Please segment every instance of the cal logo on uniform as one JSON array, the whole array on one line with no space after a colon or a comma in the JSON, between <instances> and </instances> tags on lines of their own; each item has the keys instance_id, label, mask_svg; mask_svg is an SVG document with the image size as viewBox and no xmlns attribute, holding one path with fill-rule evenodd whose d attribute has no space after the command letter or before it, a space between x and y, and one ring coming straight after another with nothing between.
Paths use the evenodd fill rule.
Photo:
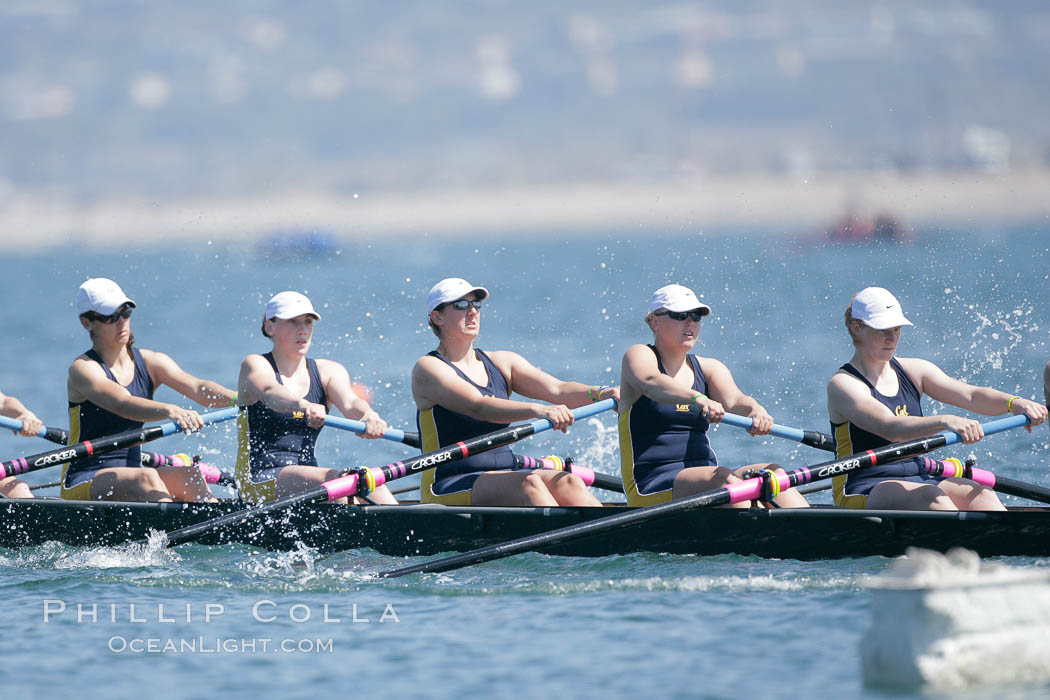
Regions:
<instances>
[{"instance_id":1,"label":"cal logo on uniform","mask_svg":"<svg viewBox=\"0 0 1050 700\"><path fill-rule=\"evenodd\" d=\"M895 416L908 416L907 405L899 405L895 407Z\"/></svg>"},{"instance_id":2,"label":"cal logo on uniform","mask_svg":"<svg viewBox=\"0 0 1050 700\"><path fill-rule=\"evenodd\" d=\"M677 412L689 412L691 409L691 404L676 404L676 408Z\"/></svg>"}]
</instances>

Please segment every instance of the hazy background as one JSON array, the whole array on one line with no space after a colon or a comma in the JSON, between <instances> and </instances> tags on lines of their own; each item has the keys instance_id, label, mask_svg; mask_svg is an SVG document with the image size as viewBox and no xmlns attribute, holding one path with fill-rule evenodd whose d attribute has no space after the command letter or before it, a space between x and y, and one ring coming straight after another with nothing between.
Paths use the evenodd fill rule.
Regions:
<instances>
[{"instance_id":1,"label":"hazy background","mask_svg":"<svg viewBox=\"0 0 1050 700\"><path fill-rule=\"evenodd\" d=\"M684 226L757 221L768 227L813 227L851 206L890 211L915 223L943 219L1039 219L1047 214L1050 159L1050 7L1044 2L575 2L278 2L9 0L0 5L0 237L33 246L67 242L139 242L149 236L253 237L278 229L327 229L339 235L454 233L473 228L586 229L661 222Z\"/></svg>"}]
</instances>

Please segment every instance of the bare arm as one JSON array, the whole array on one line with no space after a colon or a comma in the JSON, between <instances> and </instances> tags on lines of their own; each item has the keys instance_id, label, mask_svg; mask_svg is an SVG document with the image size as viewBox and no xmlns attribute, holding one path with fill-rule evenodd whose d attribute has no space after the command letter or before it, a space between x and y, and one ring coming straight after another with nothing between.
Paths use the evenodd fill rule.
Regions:
<instances>
[{"instance_id":1,"label":"bare arm","mask_svg":"<svg viewBox=\"0 0 1050 700\"><path fill-rule=\"evenodd\" d=\"M43 427L43 425L39 418L32 412L27 409L18 399L12 396L6 395L0 392L0 415L2 415L22 421L23 427L20 433L24 436L31 437L37 435Z\"/></svg>"},{"instance_id":2,"label":"bare arm","mask_svg":"<svg viewBox=\"0 0 1050 700\"><path fill-rule=\"evenodd\" d=\"M327 414L327 407L306 401L304 397L297 397L276 380L273 369L262 355L253 354L246 357L242 362L238 383L239 405L247 406L260 402L276 412L287 413L301 412L309 425L314 428L322 425Z\"/></svg>"},{"instance_id":3,"label":"bare arm","mask_svg":"<svg viewBox=\"0 0 1050 700\"><path fill-rule=\"evenodd\" d=\"M726 410L735 414L751 418L754 426L747 432L753 435L764 435L769 433L773 425L773 418L759 403L755 398L742 392L737 385L728 367L718 360L703 358L701 362L701 366L707 379L709 392L713 398L723 404Z\"/></svg>"},{"instance_id":4,"label":"bare arm","mask_svg":"<svg viewBox=\"0 0 1050 700\"><path fill-rule=\"evenodd\" d=\"M676 404L689 404L698 395L691 385L688 386L661 372L655 355L647 345L633 345L625 354L621 366L621 387L632 404L639 394L659 403ZM719 422L725 411L723 405L714 398L701 395L695 401L695 405L710 422Z\"/></svg>"},{"instance_id":5,"label":"bare arm","mask_svg":"<svg viewBox=\"0 0 1050 700\"><path fill-rule=\"evenodd\" d=\"M1027 429L1046 421L1047 416L1047 407L1030 400L988 387L974 386L945 374L938 366L925 360L908 358L900 361L909 374L921 382L919 390L937 400L984 415L999 415L1009 412L1016 415L1026 414L1031 422Z\"/></svg>"},{"instance_id":6,"label":"bare arm","mask_svg":"<svg viewBox=\"0 0 1050 700\"><path fill-rule=\"evenodd\" d=\"M149 421L165 419L175 420L184 430L197 430L204 425L196 411L190 411L175 405L134 396L123 386L109 379L99 364L84 357L75 359L70 368L67 381L67 390L71 401L88 400L105 410L135 421Z\"/></svg>"},{"instance_id":7,"label":"bare arm","mask_svg":"<svg viewBox=\"0 0 1050 700\"><path fill-rule=\"evenodd\" d=\"M897 416L872 396L867 386L853 376L841 371L834 375L827 385L827 394L829 417L833 423L849 422L868 432L872 433L892 442L915 439L932 435L943 430L951 430L960 434L967 444L978 441L984 434L978 421L951 415L925 416Z\"/></svg>"},{"instance_id":8,"label":"bare arm","mask_svg":"<svg viewBox=\"0 0 1050 700\"><path fill-rule=\"evenodd\" d=\"M619 387L596 387L578 382L561 380L537 368L517 353L506 351L490 352L490 357L507 378L512 391L527 397L575 408L603 399L612 397L619 401Z\"/></svg>"},{"instance_id":9,"label":"bare arm","mask_svg":"<svg viewBox=\"0 0 1050 700\"><path fill-rule=\"evenodd\" d=\"M232 405L233 391L213 381L200 379L186 372L166 354L154 351L141 350L142 356L146 361L151 373L158 382L166 385L203 406L210 407L226 407Z\"/></svg>"},{"instance_id":10,"label":"bare arm","mask_svg":"<svg viewBox=\"0 0 1050 700\"><path fill-rule=\"evenodd\" d=\"M458 376L452 368L435 357L425 356L418 360L412 371L412 382L413 396L418 407L423 411L438 404L451 411L469 416L476 419L497 423L508 423L539 418L549 419L556 429L563 430L573 423L573 416L565 406L551 406L537 403L518 401L482 395L475 387Z\"/></svg>"},{"instance_id":11,"label":"bare arm","mask_svg":"<svg viewBox=\"0 0 1050 700\"><path fill-rule=\"evenodd\" d=\"M364 422L367 430L358 436L373 439L381 437L387 431L387 424L371 406L354 392L348 372L342 364L328 360L317 360L318 369L328 397L345 417Z\"/></svg>"}]
</instances>

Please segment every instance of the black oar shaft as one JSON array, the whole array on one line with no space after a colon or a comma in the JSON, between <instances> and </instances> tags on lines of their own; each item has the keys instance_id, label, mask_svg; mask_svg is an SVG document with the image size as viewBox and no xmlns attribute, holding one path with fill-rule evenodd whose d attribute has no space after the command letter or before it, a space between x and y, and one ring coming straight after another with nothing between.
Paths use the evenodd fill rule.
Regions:
<instances>
[{"instance_id":1,"label":"black oar shaft","mask_svg":"<svg viewBox=\"0 0 1050 700\"><path fill-rule=\"evenodd\" d=\"M175 422L169 421L158 425L144 426L139 429L85 441L66 447L59 448L27 457L22 457L0 463L0 478L29 472L65 463L71 460L94 456L133 446L165 436L181 430ZM237 409L232 407L205 414L200 417L205 425L231 419L238 415Z\"/></svg>"},{"instance_id":2,"label":"black oar shaft","mask_svg":"<svg viewBox=\"0 0 1050 700\"><path fill-rule=\"evenodd\" d=\"M609 531L695 509L729 504L758 497L755 487L759 479L749 479L725 487L686 498L601 518L584 524L570 526L469 552L381 573L380 578L398 577L415 573L447 571L482 562L502 558L534 549L551 546L570 540ZM916 455L944 446L947 442L945 435L939 434L932 437L894 444L860 454L790 471L786 476L792 487Z\"/></svg>"},{"instance_id":3,"label":"black oar shaft","mask_svg":"<svg viewBox=\"0 0 1050 700\"><path fill-rule=\"evenodd\" d=\"M379 578L393 578L416 573L442 572L505 557L543 547L553 546L566 541L623 528L652 519L656 519L684 509L679 506L685 501L672 501L663 504L627 511L588 522L530 536L509 542L493 545L487 547L378 574ZM726 505L732 500L730 494L725 488L691 497L692 508Z\"/></svg>"},{"instance_id":4,"label":"black oar shaft","mask_svg":"<svg viewBox=\"0 0 1050 700\"><path fill-rule=\"evenodd\" d=\"M201 536L213 530L229 527L298 504L312 502L322 502L328 500L328 492L322 485L271 501L243 510L236 511L219 517L188 526L166 533L167 540L166 546L171 547L197 539Z\"/></svg>"},{"instance_id":5,"label":"black oar shaft","mask_svg":"<svg viewBox=\"0 0 1050 700\"><path fill-rule=\"evenodd\" d=\"M267 514L297 505L315 502L324 502L355 494L358 477L355 473L331 481L319 486L259 505L182 528L167 533L167 546L171 547L194 540L215 529L230 527ZM536 427L531 423L507 427L507 428L446 447L439 450L378 468L383 473L384 483L455 460L503 446L532 435Z\"/></svg>"},{"instance_id":6,"label":"black oar shaft","mask_svg":"<svg viewBox=\"0 0 1050 700\"><path fill-rule=\"evenodd\" d=\"M45 432L43 436L46 439L57 444L64 445L68 442L68 432L63 429L55 427L45 427Z\"/></svg>"},{"instance_id":7,"label":"black oar shaft","mask_svg":"<svg viewBox=\"0 0 1050 700\"><path fill-rule=\"evenodd\" d=\"M68 447L58 448L45 452L0 463L0 478L13 475L22 474L57 465L74 460L129 447L161 437L164 433L161 426L151 426L94 440L86 441Z\"/></svg>"},{"instance_id":8,"label":"black oar shaft","mask_svg":"<svg viewBox=\"0 0 1050 700\"><path fill-rule=\"evenodd\" d=\"M1050 503L1050 489L1029 483L1019 481L998 475L995 475L995 483L993 487L995 491L1036 501L1046 503Z\"/></svg>"},{"instance_id":9,"label":"black oar shaft","mask_svg":"<svg viewBox=\"0 0 1050 700\"><path fill-rule=\"evenodd\" d=\"M816 431L803 431L803 438L800 442L808 446L831 452L835 452L835 442L833 437L824 433Z\"/></svg>"},{"instance_id":10,"label":"black oar shaft","mask_svg":"<svg viewBox=\"0 0 1050 700\"><path fill-rule=\"evenodd\" d=\"M593 487L620 493L624 493L623 481L618 477L598 472L594 472L594 478Z\"/></svg>"},{"instance_id":11,"label":"black oar shaft","mask_svg":"<svg viewBox=\"0 0 1050 700\"><path fill-rule=\"evenodd\" d=\"M366 468L361 472L339 477L316 487L286 497L167 533L169 547L195 539L214 528L231 526L277 510L311 502L332 501L359 494L359 478L366 477L382 484L453 461L509 444L553 427L552 422L546 419L539 419L526 423L514 425L399 462L376 468ZM614 408L616 403L612 398L572 410L576 420Z\"/></svg>"}]
</instances>

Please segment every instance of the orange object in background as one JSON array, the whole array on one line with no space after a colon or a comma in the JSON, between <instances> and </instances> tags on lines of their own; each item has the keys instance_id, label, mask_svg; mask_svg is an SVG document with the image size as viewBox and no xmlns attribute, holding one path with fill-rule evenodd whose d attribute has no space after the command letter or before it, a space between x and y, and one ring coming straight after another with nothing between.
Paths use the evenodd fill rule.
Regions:
<instances>
[{"instance_id":1,"label":"orange object in background","mask_svg":"<svg viewBox=\"0 0 1050 700\"><path fill-rule=\"evenodd\" d=\"M370 404L372 403L373 397L373 392L368 386L360 382L352 381L351 385L355 393L361 398Z\"/></svg>"}]
</instances>

